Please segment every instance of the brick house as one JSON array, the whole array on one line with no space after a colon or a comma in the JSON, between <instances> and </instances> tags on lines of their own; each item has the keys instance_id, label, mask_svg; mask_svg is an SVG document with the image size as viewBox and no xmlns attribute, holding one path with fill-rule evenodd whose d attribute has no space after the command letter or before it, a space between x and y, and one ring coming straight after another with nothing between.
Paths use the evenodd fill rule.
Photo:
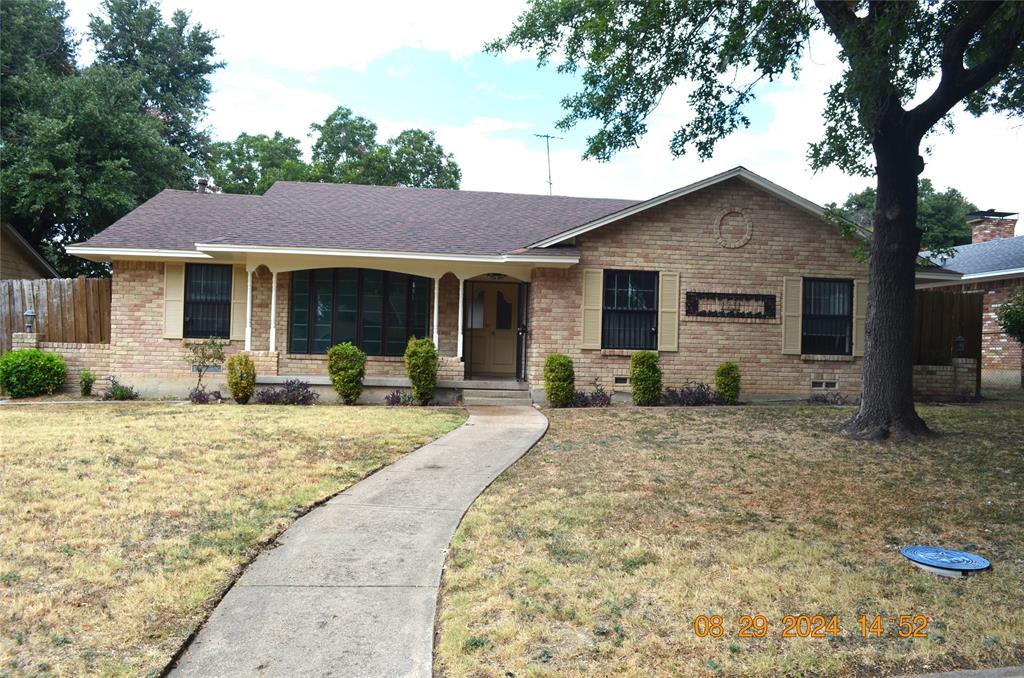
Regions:
<instances>
[{"instance_id":1,"label":"brick house","mask_svg":"<svg viewBox=\"0 0 1024 678\"><path fill-rule=\"evenodd\" d=\"M995 312L1016 288L1024 288L1024 235L1014 237L1017 222L1016 213L988 210L968 215L968 222L972 229L972 243L954 248L952 256L931 258L948 270L956 271L963 276L959 281L918 281L918 288L942 287L948 289L983 295L982 366L982 383L989 387L1021 387L1024 367L1024 352L1021 344L1004 333Z\"/></svg>"},{"instance_id":2,"label":"brick house","mask_svg":"<svg viewBox=\"0 0 1024 678\"><path fill-rule=\"evenodd\" d=\"M297 378L326 385L326 348L339 341L353 341L368 353L367 399L379 403L380 390L405 383L401 356L409 336L431 336L439 347L441 385L448 389L511 388L542 394L543 360L550 352L568 353L575 362L578 387L628 391L629 355L640 348L659 351L666 387L692 380L710 381L718 363L735 360L742 371L744 397L806 397L817 389L859 394L864 350L867 266L853 257L856 244L823 219L823 208L741 167L642 202L444 190L278 182L260 197L165 190L89 241L69 248L74 255L113 263L111 342L104 345L42 345L67 356L72 377L79 368L114 374L147 391L183 394L190 380L181 342L213 335L229 340L229 353L248 351L254 358L261 384ZM932 267L918 272L922 282L955 279L960 276Z\"/></svg>"},{"instance_id":3,"label":"brick house","mask_svg":"<svg viewBox=\"0 0 1024 678\"><path fill-rule=\"evenodd\" d=\"M56 278L58 274L45 258L22 237L15 228L6 223L0 223L0 280L21 279L33 279Z\"/></svg>"}]
</instances>

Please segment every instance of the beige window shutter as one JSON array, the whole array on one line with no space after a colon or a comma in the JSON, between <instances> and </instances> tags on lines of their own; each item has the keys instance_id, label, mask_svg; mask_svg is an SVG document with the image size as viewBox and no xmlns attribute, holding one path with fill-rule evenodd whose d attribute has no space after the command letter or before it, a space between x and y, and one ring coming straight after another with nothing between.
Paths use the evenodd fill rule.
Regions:
<instances>
[{"instance_id":1,"label":"beige window shutter","mask_svg":"<svg viewBox=\"0 0 1024 678\"><path fill-rule=\"evenodd\" d=\"M853 343L852 352L854 356L864 356L866 332L866 320L868 289L868 282L865 280L854 280L853 293Z\"/></svg>"},{"instance_id":2,"label":"beige window shutter","mask_svg":"<svg viewBox=\"0 0 1024 678\"><path fill-rule=\"evenodd\" d=\"M247 279L248 273L244 264L235 264L233 267L231 299L230 330L229 339L234 340L244 340L245 336L247 303Z\"/></svg>"},{"instance_id":3,"label":"beige window shutter","mask_svg":"<svg viewBox=\"0 0 1024 678\"><path fill-rule=\"evenodd\" d=\"M680 299L680 277L678 272L660 272L659 277L658 323L658 337L657 346L659 351L678 351L680 321L679 317Z\"/></svg>"},{"instance_id":4,"label":"beige window shutter","mask_svg":"<svg viewBox=\"0 0 1024 678\"><path fill-rule=\"evenodd\" d=\"M783 281L783 346L782 353L798 355L801 353L802 323L802 298L803 282L801 277L786 277Z\"/></svg>"},{"instance_id":5,"label":"beige window shutter","mask_svg":"<svg viewBox=\"0 0 1024 678\"><path fill-rule=\"evenodd\" d=\"M588 349L601 349L603 294L603 269L583 269L582 319L582 339L581 348Z\"/></svg>"},{"instance_id":6,"label":"beige window shutter","mask_svg":"<svg viewBox=\"0 0 1024 678\"><path fill-rule=\"evenodd\" d=\"M185 265L181 263L165 263L164 300L164 322L163 337L171 339L181 339L183 335Z\"/></svg>"}]
</instances>

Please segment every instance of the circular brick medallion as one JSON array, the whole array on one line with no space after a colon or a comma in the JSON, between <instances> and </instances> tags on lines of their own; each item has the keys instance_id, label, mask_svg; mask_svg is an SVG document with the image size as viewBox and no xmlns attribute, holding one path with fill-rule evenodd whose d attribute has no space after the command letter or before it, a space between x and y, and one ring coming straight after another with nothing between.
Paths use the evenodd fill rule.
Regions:
<instances>
[{"instance_id":1,"label":"circular brick medallion","mask_svg":"<svg viewBox=\"0 0 1024 678\"><path fill-rule=\"evenodd\" d=\"M734 249L742 247L748 243L752 236L752 224L749 218L738 208L730 208L722 212L716 220L715 229L717 243L725 248Z\"/></svg>"}]
</instances>

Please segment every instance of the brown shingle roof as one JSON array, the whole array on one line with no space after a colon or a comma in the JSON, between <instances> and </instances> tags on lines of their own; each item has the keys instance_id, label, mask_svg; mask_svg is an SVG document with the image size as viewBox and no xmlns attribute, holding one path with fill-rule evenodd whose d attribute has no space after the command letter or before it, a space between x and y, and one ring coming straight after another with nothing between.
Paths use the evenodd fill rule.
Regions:
<instances>
[{"instance_id":1,"label":"brown shingle roof","mask_svg":"<svg viewBox=\"0 0 1024 678\"><path fill-rule=\"evenodd\" d=\"M89 247L103 247L193 250L196 243L457 254L504 254L633 205L637 201L450 190L293 182L277 182L261 197L165 190L84 244Z\"/></svg>"},{"instance_id":2,"label":"brown shingle roof","mask_svg":"<svg viewBox=\"0 0 1024 678\"><path fill-rule=\"evenodd\" d=\"M257 196L230 194L199 193L172 189L165 189L85 243L88 247L143 249L194 250L195 243L215 238L229 229L233 229L245 222L250 211L261 199Z\"/></svg>"}]
</instances>

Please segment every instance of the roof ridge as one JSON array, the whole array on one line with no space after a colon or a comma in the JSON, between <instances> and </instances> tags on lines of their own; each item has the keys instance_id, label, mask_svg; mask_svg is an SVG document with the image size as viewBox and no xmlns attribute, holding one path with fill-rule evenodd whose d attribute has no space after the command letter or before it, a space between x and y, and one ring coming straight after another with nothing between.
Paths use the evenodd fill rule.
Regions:
<instances>
[{"instance_id":1,"label":"roof ridge","mask_svg":"<svg viewBox=\"0 0 1024 678\"><path fill-rule=\"evenodd\" d=\"M546 195L535 193L524 193L505 191L490 191L467 189L452 189L395 185L383 185L361 184L345 182L322 182L278 180L267 190L268 192L278 185L302 185L331 187L342 186L349 186L370 189L377 189L406 190L428 192L436 192L448 194L457 193L462 194L495 195L544 198L558 198L574 200L585 200L638 203L644 201L639 199L576 196L564 195Z\"/></svg>"}]
</instances>

